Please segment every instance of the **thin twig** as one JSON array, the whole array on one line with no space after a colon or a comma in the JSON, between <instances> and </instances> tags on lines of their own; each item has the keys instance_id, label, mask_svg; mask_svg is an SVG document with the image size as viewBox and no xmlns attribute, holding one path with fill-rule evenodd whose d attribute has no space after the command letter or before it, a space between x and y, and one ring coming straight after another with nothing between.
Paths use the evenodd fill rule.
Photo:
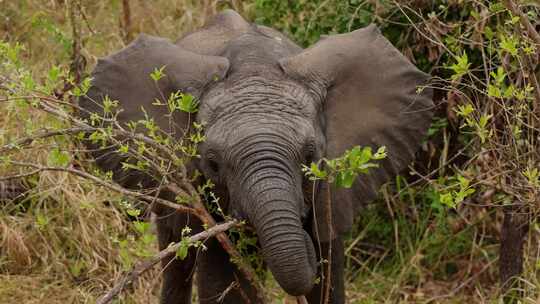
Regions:
<instances>
[{"instance_id":1,"label":"thin twig","mask_svg":"<svg viewBox=\"0 0 540 304\"><path fill-rule=\"evenodd\" d=\"M7 150L14 149L18 147L31 144L35 140L51 137L63 135L75 134L81 132L88 132L96 129L97 128L83 127L74 127L76 128L71 128L55 130L44 130L38 134L19 139L15 141L0 147L0 152L3 152Z\"/></svg>"},{"instance_id":2,"label":"thin twig","mask_svg":"<svg viewBox=\"0 0 540 304\"><path fill-rule=\"evenodd\" d=\"M106 304L111 302L125 287L127 285L133 282L141 275L156 265L162 260L175 254L181 245L181 242L171 244L171 245L157 254L145 261L141 262L134 266L132 270L101 298L97 302L97 304ZM207 230L192 236L188 239L191 243L207 239L216 235L224 232L239 224L235 219L227 222L213 226Z\"/></svg>"},{"instance_id":3,"label":"thin twig","mask_svg":"<svg viewBox=\"0 0 540 304\"><path fill-rule=\"evenodd\" d=\"M509 0L502 1L503 2L507 9L511 11L513 15L518 16L520 19L521 24L526 28L530 36L535 42L535 43L540 45L540 34L536 31L535 27L531 24L529 17L524 14L514 2L515 1Z\"/></svg>"},{"instance_id":4,"label":"thin twig","mask_svg":"<svg viewBox=\"0 0 540 304\"><path fill-rule=\"evenodd\" d=\"M326 223L328 226L329 233L329 237L327 259L327 274L325 284L325 288L324 299L323 303L326 304L331 303L329 302L330 296L330 290L332 278L332 273L331 275L332 267L332 244L334 237L332 213L331 191L330 188L332 188L328 185L326 193L325 207L326 209Z\"/></svg>"},{"instance_id":5,"label":"thin twig","mask_svg":"<svg viewBox=\"0 0 540 304\"><path fill-rule=\"evenodd\" d=\"M151 196L141 193L135 191L131 191L119 186L101 179L93 175L83 171L67 167L58 167L42 166L38 164L14 161L10 161L9 163L16 166L30 167L36 169L33 173L37 173L43 171L49 171L66 172L92 181L97 184L109 189L128 196L144 200L145 201L150 202L154 201L165 206L181 212L188 212L199 216L198 211L192 208L178 204L156 197ZM181 195L187 196L187 193L178 188Z\"/></svg>"}]
</instances>

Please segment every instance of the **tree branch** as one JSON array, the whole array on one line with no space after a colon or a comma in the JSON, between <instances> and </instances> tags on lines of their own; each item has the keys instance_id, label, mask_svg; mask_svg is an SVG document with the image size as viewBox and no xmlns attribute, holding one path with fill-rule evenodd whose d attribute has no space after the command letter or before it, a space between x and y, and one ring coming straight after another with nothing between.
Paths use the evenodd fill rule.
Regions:
<instances>
[{"instance_id":1,"label":"tree branch","mask_svg":"<svg viewBox=\"0 0 540 304\"><path fill-rule=\"evenodd\" d=\"M92 181L97 184L122 194L149 202L156 202L165 206L181 212L187 212L195 214L196 216L200 216L199 212L196 209L171 202L160 198L129 190L109 182L103 180L93 175L83 171L71 168L55 167L43 166L31 163L12 161L8 162L13 165L34 168L33 174L43 171L49 171L66 172ZM188 196L187 193L179 188L178 194ZM6 180L12 179L13 175L7 177L1 179Z\"/></svg>"},{"instance_id":2,"label":"tree branch","mask_svg":"<svg viewBox=\"0 0 540 304\"><path fill-rule=\"evenodd\" d=\"M330 295L332 280L332 241L334 237L332 214L331 195L330 191L331 187L328 185L326 193L325 205L326 211L326 216L325 221L329 228L329 236L330 238L327 255L327 273L325 285L324 290L324 299L323 303L326 304L330 303Z\"/></svg>"},{"instance_id":3,"label":"tree branch","mask_svg":"<svg viewBox=\"0 0 540 304\"><path fill-rule=\"evenodd\" d=\"M0 152L2 152L22 146L31 144L34 141L40 139L62 135L77 134L75 133L84 132L95 131L95 128L87 127L74 127L76 128L71 128L56 130L45 130L38 134L19 139L13 142L0 147Z\"/></svg>"},{"instance_id":4,"label":"tree branch","mask_svg":"<svg viewBox=\"0 0 540 304\"><path fill-rule=\"evenodd\" d=\"M129 0L122 0L123 21L122 23L123 27L124 36L123 34L124 41L125 43L129 43L132 39L132 35L131 16L131 12Z\"/></svg>"},{"instance_id":5,"label":"tree branch","mask_svg":"<svg viewBox=\"0 0 540 304\"><path fill-rule=\"evenodd\" d=\"M141 275L153 267L162 260L175 254L182 243L178 242L171 245L154 256L146 260L135 265L131 271L103 296L95 303L100 304L105 304L109 303L123 290L125 286L133 282ZM205 231L189 237L189 242L195 242L207 239L222 233L239 224L236 220L231 220L214 226Z\"/></svg>"}]
</instances>

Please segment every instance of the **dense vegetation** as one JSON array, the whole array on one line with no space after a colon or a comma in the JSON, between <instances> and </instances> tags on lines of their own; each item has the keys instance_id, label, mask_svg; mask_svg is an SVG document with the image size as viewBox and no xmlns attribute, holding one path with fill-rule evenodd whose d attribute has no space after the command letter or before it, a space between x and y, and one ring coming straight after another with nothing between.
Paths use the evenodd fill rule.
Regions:
<instances>
[{"instance_id":1,"label":"dense vegetation","mask_svg":"<svg viewBox=\"0 0 540 304\"><path fill-rule=\"evenodd\" d=\"M540 297L540 252L537 214L540 209L540 34L540 7L536 1L412 1L310 0L291 1L251 0L247 1L117 0L86 1L0 0L0 261L0 303L91 303L112 285L135 260L156 253L155 243L150 224L130 221L140 214L131 201L124 196L64 172L42 171L26 176L33 169L19 164L29 163L77 168L86 164L73 137L56 136L13 149L9 144L43 130L70 127L60 120L32 106L40 98L23 98L35 93L68 101L85 90L85 74L94 66L96 59L124 46L141 32L174 38L203 24L208 17L222 8L233 7L248 19L282 30L302 46L308 46L317 41L321 35L347 32L375 22L393 43L420 68L433 75L432 85L436 90L437 113L415 164L393 182L382 188L380 198L363 211L346 243L348 292L351 303L403 302L496 303L504 293L521 299L525 303L536 303ZM499 269L501 231L511 241L524 237L523 272L519 280L505 289L500 287L499 280L513 264ZM122 303L156 303L159 284L159 269L144 275L134 287L122 295ZM514 255L502 258L514 262L521 255L519 243L510 246ZM275 287L269 294L280 299L285 296ZM26 175L21 179L1 179L12 175Z\"/></svg>"}]
</instances>

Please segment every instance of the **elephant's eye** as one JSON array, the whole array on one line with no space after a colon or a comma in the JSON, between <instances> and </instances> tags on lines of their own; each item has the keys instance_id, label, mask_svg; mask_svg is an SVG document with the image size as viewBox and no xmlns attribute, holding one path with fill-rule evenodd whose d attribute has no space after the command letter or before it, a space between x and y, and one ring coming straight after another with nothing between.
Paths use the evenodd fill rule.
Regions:
<instances>
[{"instance_id":1,"label":"elephant's eye","mask_svg":"<svg viewBox=\"0 0 540 304\"><path fill-rule=\"evenodd\" d=\"M209 149L205 154L207 168L211 171L211 173L215 174L219 173L219 161L218 163L219 158L218 155L215 150L211 149Z\"/></svg>"},{"instance_id":2,"label":"elephant's eye","mask_svg":"<svg viewBox=\"0 0 540 304\"><path fill-rule=\"evenodd\" d=\"M304 148L304 156L305 164L309 165L310 164L314 161L315 153L315 145L311 142L307 144L306 145Z\"/></svg>"},{"instance_id":3,"label":"elephant's eye","mask_svg":"<svg viewBox=\"0 0 540 304\"><path fill-rule=\"evenodd\" d=\"M219 167L218 163L214 160L208 160L208 166L213 173L218 173L219 171Z\"/></svg>"}]
</instances>

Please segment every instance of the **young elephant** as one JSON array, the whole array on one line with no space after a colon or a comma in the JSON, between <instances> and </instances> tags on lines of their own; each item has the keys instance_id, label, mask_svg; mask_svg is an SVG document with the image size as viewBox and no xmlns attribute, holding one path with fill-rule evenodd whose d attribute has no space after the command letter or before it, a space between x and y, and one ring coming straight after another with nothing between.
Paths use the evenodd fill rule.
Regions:
<instances>
[{"instance_id":1,"label":"young elephant","mask_svg":"<svg viewBox=\"0 0 540 304\"><path fill-rule=\"evenodd\" d=\"M320 303L321 285L314 283L320 272L317 243L314 228L316 222L323 253L332 245L332 281L330 297L332 303L345 303L343 274L344 250L341 236L349 230L359 207L374 198L381 184L387 181L410 163L430 123L432 105L430 89L417 90L418 86L426 85L428 76L416 68L385 39L374 25L349 33L325 37L308 49L303 50L279 32L269 28L248 23L236 12L228 10L221 13L201 29L187 35L174 44L164 39L143 35L119 52L99 61L93 75L93 85L86 98L81 99L81 106L91 112L101 112L101 106L97 104L105 95L118 100L124 110L118 117L121 122L143 118L140 107L165 131L188 125L188 114L176 114L171 125L164 108L152 105L155 99L179 91L193 94L201 103L195 120L205 123L206 140L199 147L200 158L190 165L216 184L215 192L219 194L221 207L237 218L246 219L256 230L264 261L281 287L290 295L306 295L310 303ZM302 174L300 166L324 157L334 158L355 145L378 147L386 146L389 155L378 168L356 182L351 189L330 189L333 220L333 228L325 226L327 189L317 189L313 195L311 185ZM253 292L217 241L209 240L208 249L197 256L198 295L201 303L215 303L218 299L227 303L243 303L248 296L256 304ZM195 253L191 252L185 260L165 261L162 303L187 303L191 301L192 270L195 265ZM163 250L170 242L179 241L182 226L197 225L196 220L157 205L159 244ZM151 180L121 169L122 158L109 151L97 154L97 165L114 172L115 180L128 187L153 184ZM155 69L163 66L166 77L158 82L160 89L148 75ZM232 289L221 299L220 294L236 280L240 282L240 289Z\"/></svg>"}]
</instances>

